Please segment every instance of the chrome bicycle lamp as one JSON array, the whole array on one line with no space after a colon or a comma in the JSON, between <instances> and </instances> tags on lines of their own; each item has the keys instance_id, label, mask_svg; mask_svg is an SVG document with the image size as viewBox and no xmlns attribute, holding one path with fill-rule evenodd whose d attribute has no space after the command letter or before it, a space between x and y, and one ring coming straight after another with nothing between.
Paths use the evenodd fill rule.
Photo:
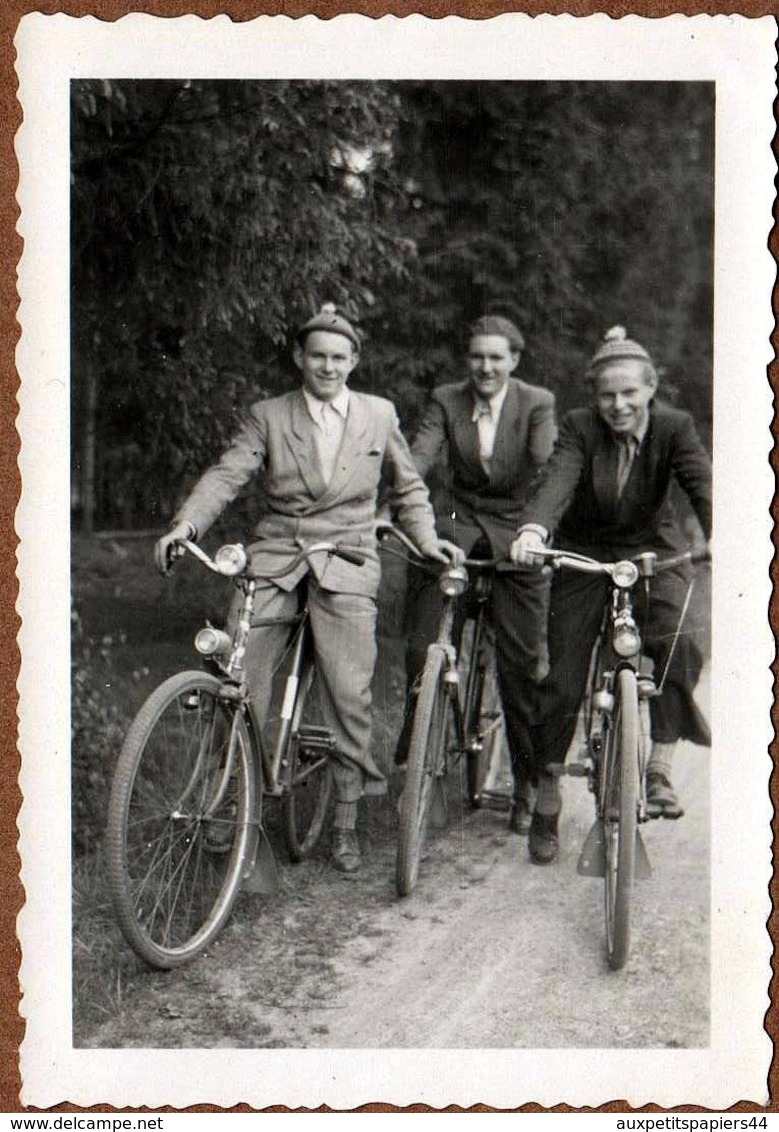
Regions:
<instances>
[{"instance_id":1,"label":"chrome bicycle lamp","mask_svg":"<svg viewBox=\"0 0 779 1132\"><path fill-rule=\"evenodd\" d=\"M464 593L468 586L468 576L467 571L463 566L451 565L446 568L439 577L439 587L442 593L448 597L456 597Z\"/></svg>"},{"instance_id":2,"label":"chrome bicycle lamp","mask_svg":"<svg viewBox=\"0 0 779 1132\"><path fill-rule=\"evenodd\" d=\"M614 651L620 658L629 658L635 656L641 649L641 639L635 623L631 620L621 621L617 620L614 625L614 629L612 637L612 643Z\"/></svg>"},{"instance_id":3,"label":"chrome bicycle lamp","mask_svg":"<svg viewBox=\"0 0 779 1132\"><path fill-rule=\"evenodd\" d=\"M229 652L232 646L232 640L227 632L208 626L198 631L194 642L196 650L203 656L222 656Z\"/></svg>"},{"instance_id":4,"label":"chrome bicycle lamp","mask_svg":"<svg viewBox=\"0 0 779 1132\"><path fill-rule=\"evenodd\" d=\"M244 570L248 562L246 550L241 544L228 544L221 547L214 556L214 562L220 574L227 576L236 576Z\"/></svg>"},{"instance_id":5,"label":"chrome bicycle lamp","mask_svg":"<svg viewBox=\"0 0 779 1132\"><path fill-rule=\"evenodd\" d=\"M637 580L639 575L638 568L634 562L627 560L616 562L612 572L612 578L615 585L621 588L629 588L633 586Z\"/></svg>"}]
</instances>

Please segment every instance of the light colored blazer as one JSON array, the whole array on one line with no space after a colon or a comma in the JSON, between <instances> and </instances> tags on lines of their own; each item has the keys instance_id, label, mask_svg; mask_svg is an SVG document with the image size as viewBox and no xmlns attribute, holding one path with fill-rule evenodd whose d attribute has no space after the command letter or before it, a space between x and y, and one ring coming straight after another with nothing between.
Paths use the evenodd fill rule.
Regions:
<instances>
[{"instance_id":1,"label":"light colored blazer","mask_svg":"<svg viewBox=\"0 0 779 1132\"><path fill-rule=\"evenodd\" d=\"M436 388L411 447L412 456L419 473L425 477L446 451L447 481L436 495L439 534L468 550L479 537L486 534L496 556L505 555L520 514L539 469L551 455L556 435L555 400L552 392L509 377L506 397L498 424L489 476L481 465L477 424L473 419L474 400L470 382L466 380Z\"/></svg>"},{"instance_id":2,"label":"light colored blazer","mask_svg":"<svg viewBox=\"0 0 779 1132\"><path fill-rule=\"evenodd\" d=\"M253 569L259 576L290 561L298 549L324 539L360 548L367 560L360 566L324 556L310 565L321 586L329 591L376 596L381 581L375 534L378 492L386 486L388 500L402 526L418 546L436 539L434 516L427 489L412 460L393 405L385 399L351 390L344 434L331 482L326 486L319 468L314 440L314 425L308 413L301 389L253 404L243 425L218 463L203 474L175 518L191 522L201 538L225 507L248 482L261 474L265 511L254 530L257 541L249 547ZM308 568L304 565L275 584L290 590L296 586Z\"/></svg>"}]
</instances>

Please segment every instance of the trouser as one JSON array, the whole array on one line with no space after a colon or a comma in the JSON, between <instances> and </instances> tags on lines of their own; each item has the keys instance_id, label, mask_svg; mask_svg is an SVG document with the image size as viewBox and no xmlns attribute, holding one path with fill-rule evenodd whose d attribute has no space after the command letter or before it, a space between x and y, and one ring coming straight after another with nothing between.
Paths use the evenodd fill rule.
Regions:
<instances>
[{"instance_id":1,"label":"trouser","mask_svg":"<svg viewBox=\"0 0 779 1132\"><path fill-rule=\"evenodd\" d=\"M334 736L338 757L332 761L337 802L357 802L362 792L366 775L362 763L374 767L369 751L371 727L371 685L376 659L376 605L373 599L364 595L335 593L322 589L309 574L300 585L308 587L307 599L315 654L319 706L325 723ZM252 704L257 720L268 720L270 712L274 675L281 664L291 636L291 621L299 611L303 595L298 587L289 593L271 584L260 584L256 590L252 624L247 644L245 667ZM233 627L243 600L239 593L231 606L229 624ZM381 779L375 767L371 777Z\"/></svg>"},{"instance_id":2,"label":"trouser","mask_svg":"<svg viewBox=\"0 0 779 1132\"><path fill-rule=\"evenodd\" d=\"M521 572L495 572L490 600L490 614L495 632L498 680L515 783L515 792L522 792L533 773L531 720L534 716L536 688L548 671L546 636L549 583L538 571ZM409 635L406 656L407 681L410 689L423 668L428 644L435 639L443 601L436 577L426 573L416 580L415 592L409 607ZM458 604L454 634L458 647L465 619L473 609L467 594ZM403 743L409 740L411 712L408 704L406 718L399 748L399 758L403 755ZM469 554L474 557L490 557L490 546L477 544Z\"/></svg>"},{"instance_id":3,"label":"trouser","mask_svg":"<svg viewBox=\"0 0 779 1132\"><path fill-rule=\"evenodd\" d=\"M548 637L550 672L538 689L538 716L530 731L537 773L542 773L547 764L564 762L575 732L580 706L585 692L593 645L598 634L609 589L609 579L564 569L555 573L551 588ZM661 696L650 700L651 738L658 743L673 743L682 738L709 747L710 731L692 696L702 668L702 654L687 625L683 625L675 646ZM652 580L648 602L640 584L634 590L634 616L643 636L644 654L653 660L656 680L663 678L688 587L688 574L684 568L661 574Z\"/></svg>"}]
</instances>

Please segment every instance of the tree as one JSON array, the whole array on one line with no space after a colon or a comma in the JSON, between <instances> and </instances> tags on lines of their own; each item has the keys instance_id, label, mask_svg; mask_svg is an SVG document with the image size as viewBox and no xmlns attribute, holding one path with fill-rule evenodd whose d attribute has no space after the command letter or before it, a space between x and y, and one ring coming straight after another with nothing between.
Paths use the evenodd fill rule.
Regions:
<instances>
[{"instance_id":1,"label":"tree","mask_svg":"<svg viewBox=\"0 0 779 1132\"><path fill-rule=\"evenodd\" d=\"M706 432L711 412L713 159L713 84L698 83L424 82L284 82L75 81L72 94L73 390L74 473L80 489L84 522L156 523L168 517L185 480L213 459L247 400L277 392L291 381L286 347L290 328L329 299L361 324L367 344L353 383L393 398L410 431L432 384L460 376L463 329L486 309L511 315L527 336L522 375L553 388L563 409L582 401L581 375L602 331L617 322L645 344L663 368L663 388L695 412Z\"/></svg>"},{"instance_id":2,"label":"tree","mask_svg":"<svg viewBox=\"0 0 779 1132\"><path fill-rule=\"evenodd\" d=\"M290 325L314 312L325 296L352 312L373 302L373 289L385 276L404 272L403 256L377 223L368 185L385 158L396 113L395 96L371 84L288 82L75 82L72 90L72 351L75 463L81 482L85 526L90 526L95 510L100 516L144 513L153 521L170 511L172 486L213 457L243 400L278 388L280 356Z\"/></svg>"}]
</instances>

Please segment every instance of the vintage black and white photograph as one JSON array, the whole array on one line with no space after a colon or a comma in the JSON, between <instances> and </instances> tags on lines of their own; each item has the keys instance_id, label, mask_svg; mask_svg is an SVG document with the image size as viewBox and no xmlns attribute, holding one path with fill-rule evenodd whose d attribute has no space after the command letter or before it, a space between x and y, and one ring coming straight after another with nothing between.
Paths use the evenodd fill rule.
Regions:
<instances>
[{"instance_id":1,"label":"vintage black and white photograph","mask_svg":"<svg viewBox=\"0 0 779 1132\"><path fill-rule=\"evenodd\" d=\"M746 904L750 931L735 937L719 875L733 866L725 850L751 828L756 872L768 879L770 644L766 605L733 621L733 594L769 556L767 340L756 339L750 312L721 307L735 283L719 273L728 242L719 213L729 76L697 66L640 67L642 36L604 35L611 63L601 69L507 65L507 35L526 56L525 23L482 28L478 67L442 32L437 66L421 65L422 40L395 27L389 66L366 20L307 28L317 67L296 62L306 22L284 21L279 69L203 67L203 56L170 53L150 74L132 67L160 20L134 24L128 62L112 51L64 71L57 106L67 114L56 192L62 254L52 301L66 339L53 447L63 554L51 610L70 678L61 691L70 738L57 771L61 860L63 1021L74 1058L134 1057L119 1095L84 1084L63 1099L178 1104L154 1063L217 1066L227 1050L240 1066L280 1066L280 1050L317 1059L352 1050L373 1100L440 1100L432 1067L442 1056L464 1087L460 1100L602 1102L616 1095L679 1104L674 1065L718 1063L725 1015L750 1034L749 1081L768 1070L758 1005L768 989L767 905ZM467 1052L523 1074L483 1096ZM231 1084L189 1099L274 1102L273 1088ZM371 1069L386 1050L412 1071L393 1096ZM745 573L729 555L754 505L761 518ZM736 969L735 1009L722 1003L722 946ZM374 71L348 66L362 40ZM280 1104L299 1094L273 1071ZM757 323L770 330L770 285ZM582 1059L567 1079L561 1051ZM320 50L345 52L322 71ZM709 1079L710 1097L739 1099ZM771 206L756 222L766 240Z\"/></svg>"}]
</instances>

